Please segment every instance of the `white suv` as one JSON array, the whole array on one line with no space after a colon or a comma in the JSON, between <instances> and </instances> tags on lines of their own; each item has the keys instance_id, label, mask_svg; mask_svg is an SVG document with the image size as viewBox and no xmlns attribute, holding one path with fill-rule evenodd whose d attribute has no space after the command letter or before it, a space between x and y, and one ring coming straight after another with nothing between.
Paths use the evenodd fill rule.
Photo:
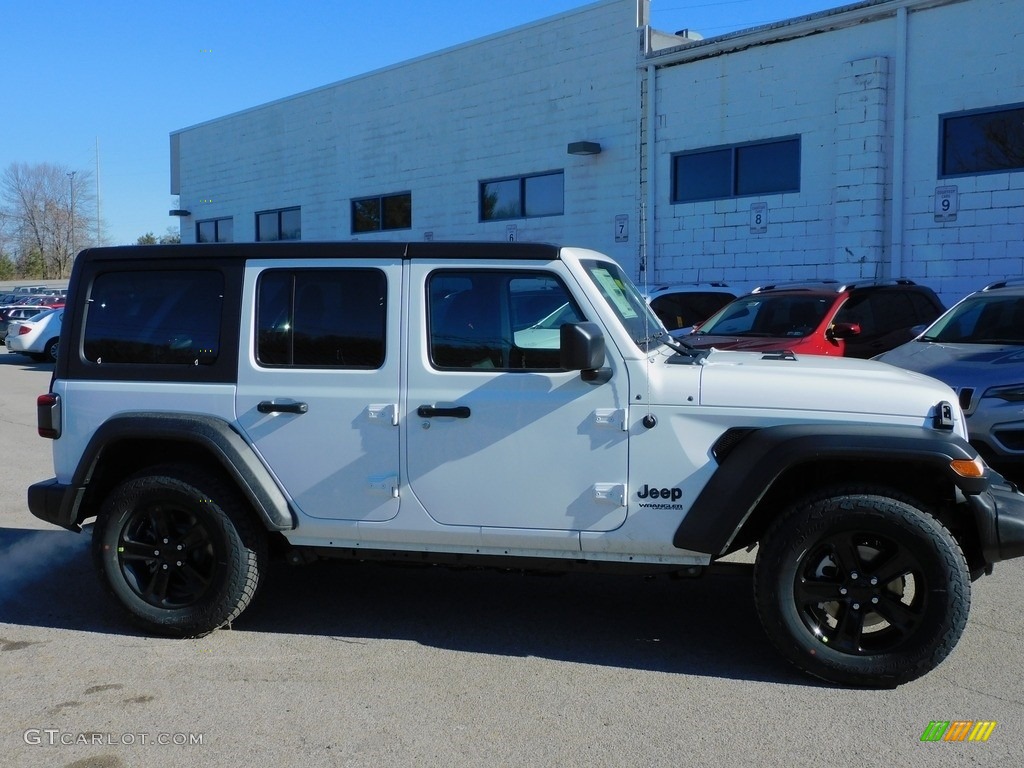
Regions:
<instances>
[{"instance_id":1,"label":"white suv","mask_svg":"<svg viewBox=\"0 0 1024 768\"><path fill-rule=\"evenodd\" d=\"M732 551L760 544L753 587L764 630L783 655L809 673L840 683L887 686L913 679L937 665L956 644L967 619L971 581L1000 560L1024 554L1024 497L989 470L967 442L962 412L948 386L871 361L696 350L672 340L614 260L592 251L546 244L426 243L277 243L131 247L85 250L75 263L52 385L38 401L39 433L53 440L56 477L29 488L29 508L42 519L75 531L94 517L93 546L102 581L132 617L152 632L185 636L201 635L236 619L251 600L273 555L296 561L324 556L472 563L528 568L630 568L642 573L698 573Z\"/></svg>"}]
</instances>

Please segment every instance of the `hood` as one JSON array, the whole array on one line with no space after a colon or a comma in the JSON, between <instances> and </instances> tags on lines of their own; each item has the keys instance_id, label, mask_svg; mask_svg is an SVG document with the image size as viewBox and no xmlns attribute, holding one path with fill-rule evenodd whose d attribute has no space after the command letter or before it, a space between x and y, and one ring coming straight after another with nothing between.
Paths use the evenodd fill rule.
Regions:
<instances>
[{"instance_id":1,"label":"hood","mask_svg":"<svg viewBox=\"0 0 1024 768\"><path fill-rule=\"evenodd\" d=\"M1003 344L978 344L913 341L874 358L882 362L937 378L954 387L971 387L981 389L994 386L1024 382L1024 346Z\"/></svg>"},{"instance_id":2,"label":"hood","mask_svg":"<svg viewBox=\"0 0 1024 768\"><path fill-rule=\"evenodd\" d=\"M699 368L699 394L693 400L706 407L745 408L754 412L766 410L788 411L801 418L818 413L822 418L846 421L881 418L898 423L929 424L936 405L943 400L954 406L957 433L965 434L956 396L949 386L933 378L869 360L813 355L768 355L714 349L697 365L665 365L665 387L660 393L667 404L676 398L678 387L673 370L680 371L679 378L692 388Z\"/></svg>"}]
</instances>

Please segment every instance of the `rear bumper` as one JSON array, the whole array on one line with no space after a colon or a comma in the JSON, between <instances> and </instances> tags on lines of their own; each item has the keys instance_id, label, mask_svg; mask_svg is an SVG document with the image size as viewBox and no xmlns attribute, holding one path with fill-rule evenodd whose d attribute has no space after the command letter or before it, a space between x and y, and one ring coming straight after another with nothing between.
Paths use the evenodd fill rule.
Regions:
<instances>
[{"instance_id":1,"label":"rear bumper","mask_svg":"<svg viewBox=\"0 0 1024 768\"><path fill-rule=\"evenodd\" d=\"M1024 496L1015 485L993 472L990 477L990 485L987 491L966 497L971 508L981 541L983 558L989 564L1018 557L1024 556Z\"/></svg>"},{"instance_id":2,"label":"rear bumper","mask_svg":"<svg viewBox=\"0 0 1024 768\"><path fill-rule=\"evenodd\" d=\"M75 532L80 532L81 528L76 519L77 502L84 489L62 484L55 478L30 485L27 493L29 510L36 517L44 521Z\"/></svg>"}]
</instances>

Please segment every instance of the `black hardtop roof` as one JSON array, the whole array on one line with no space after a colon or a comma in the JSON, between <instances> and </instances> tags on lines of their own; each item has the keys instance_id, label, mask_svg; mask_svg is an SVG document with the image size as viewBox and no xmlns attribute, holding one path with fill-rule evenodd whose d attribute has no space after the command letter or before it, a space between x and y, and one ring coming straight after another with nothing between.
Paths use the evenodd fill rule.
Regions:
<instances>
[{"instance_id":1,"label":"black hardtop roof","mask_svg":"<svg viewBox=\"0 0 1024 768\"><path fill-rule=\"evenodd\" d=\"M200 244L138 245L90 248L81 252L76 261L92 261L154 259L180 260L187 259L249 260L254 259L379 258L396 259L454 259L477 260L490 259L555 260L559 258L560 246L545 243L440 241L416 242L350 242L277 241L266 242Z\"/></svg>"}]
</instances>

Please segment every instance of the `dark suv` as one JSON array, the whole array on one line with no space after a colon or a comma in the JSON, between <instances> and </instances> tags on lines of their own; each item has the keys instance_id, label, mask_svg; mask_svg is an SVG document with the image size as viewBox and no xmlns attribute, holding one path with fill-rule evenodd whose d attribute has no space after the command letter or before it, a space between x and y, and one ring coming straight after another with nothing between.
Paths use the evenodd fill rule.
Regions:
<instances>
[{"instance_id":1,"label":"dark suv","mask_svg":"<svg viewBox=\"0 0 1024 768\"><path fill-rule=\"evenodd\" d=\"M686 341L697 347L755 351L786 350L800 353L851 357L867 359L896 347L911 339L944 311L944 306L932 290L907 279L885 282L864 282L841 284L836 281L779 284L760 287L727 305L701 325Z\"/></svg>"}]
</instances>

